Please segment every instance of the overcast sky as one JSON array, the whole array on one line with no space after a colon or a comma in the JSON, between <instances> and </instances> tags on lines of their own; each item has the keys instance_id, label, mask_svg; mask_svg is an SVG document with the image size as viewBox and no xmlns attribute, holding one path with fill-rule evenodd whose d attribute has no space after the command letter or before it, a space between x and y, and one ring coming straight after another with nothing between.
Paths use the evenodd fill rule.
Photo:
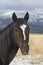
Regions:
<instances>
[{"instance_id":1,"label":"overcast sky","mask_svg":"<svg viewBox=\"0 0 43 65\"><path fill-rule=\"evenodd\" d=\"M43 9L43 0L0 0L0 9L10 9L21 10L25 10L32 9L39 8Z\"/></svg>"}]
</instances>

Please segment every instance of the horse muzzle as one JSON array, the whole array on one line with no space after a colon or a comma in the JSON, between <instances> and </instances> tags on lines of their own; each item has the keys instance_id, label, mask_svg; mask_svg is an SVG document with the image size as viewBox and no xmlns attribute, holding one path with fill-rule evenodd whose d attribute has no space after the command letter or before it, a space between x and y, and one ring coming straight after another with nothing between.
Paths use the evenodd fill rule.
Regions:
<instances>
[{"instance_id":1,"label":"horse muzzle","mask_svg":"<svg viewBox=\"0 0 43 65\"><path fill-rule=\"evenodd\" d=\"M21 48L21 52L23 55L27 55L29 51L29 45L23 45Z\"/></svg>"}]
</instances>

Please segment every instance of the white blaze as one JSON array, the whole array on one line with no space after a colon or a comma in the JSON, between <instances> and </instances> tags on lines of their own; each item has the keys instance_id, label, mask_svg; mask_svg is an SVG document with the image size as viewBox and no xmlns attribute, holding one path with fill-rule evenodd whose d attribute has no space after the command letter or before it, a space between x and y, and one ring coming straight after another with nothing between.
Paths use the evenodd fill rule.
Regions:
<instances>
[{"instance_id":1,"label":"white blaze","mask_svg":"<svg viewBox=\"0 0 43 65\"><path fill-rule=\"evenodd\" d=\"M24 24L20 26L20 27L23 32L24 40L26 39L25 32L26 25Z\"/></svg>"}]
</instances>

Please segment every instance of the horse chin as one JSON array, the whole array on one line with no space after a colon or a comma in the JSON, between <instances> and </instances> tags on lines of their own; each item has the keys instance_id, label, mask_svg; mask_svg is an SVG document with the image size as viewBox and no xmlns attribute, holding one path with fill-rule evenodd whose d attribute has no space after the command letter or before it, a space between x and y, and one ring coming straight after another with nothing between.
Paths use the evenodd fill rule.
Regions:
<instances>
[{"instance_id":1,"label":"horse chin","mask_svg":"<svg viewBox=\"0 0 43 65\"><path fill-rule=\"evenodd\" d=\"M28 55L28 52L21 52L23 56L24 55Z\"/></svg>"}]
</instances>

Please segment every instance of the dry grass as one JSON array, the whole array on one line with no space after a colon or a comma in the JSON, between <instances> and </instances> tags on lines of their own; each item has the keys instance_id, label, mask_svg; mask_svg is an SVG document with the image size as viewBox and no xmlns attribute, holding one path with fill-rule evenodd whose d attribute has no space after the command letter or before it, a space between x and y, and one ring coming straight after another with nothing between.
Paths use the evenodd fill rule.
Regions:
<instances>
[{"instance_id":1,"label":"dry grass","mask_svg":"<svg viewBox=\"0 0 43 65\"><path fill-rule=\"evenodd\" d=\"M30 50L29 48L29 54L34 55L40 54L43 55L43 34L30 34L29 45ZM21 54L20 49L17 54L17 57L19 55L20 57Z\"/></svg>"},{"instance_id":2,"label":"dry grass","mask_svg":"<svg viewBox=\"0 0 43 65\"><path fill-rule=\"evenodd\" d=\"M43 54L43 34L30 34L30 39L29 43L30 47L30 52L28 53L33 54Z\"/></svg>"}]
</instances>

